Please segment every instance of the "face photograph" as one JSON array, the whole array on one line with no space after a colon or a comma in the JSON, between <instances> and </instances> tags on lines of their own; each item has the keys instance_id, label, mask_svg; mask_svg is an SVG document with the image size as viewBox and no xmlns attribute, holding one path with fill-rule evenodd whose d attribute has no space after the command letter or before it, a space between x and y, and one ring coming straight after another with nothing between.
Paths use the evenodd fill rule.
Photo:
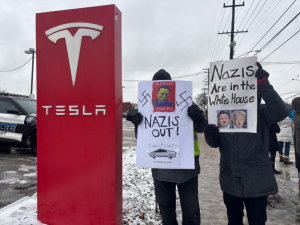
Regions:
<instances>
[{"instance_id":1,"label":"face photograph","mask_svg":"<svg viewBox=\"0 0 300 225\"><path fill-rule=\"evenodd\" d=\"M224 111L218 111L218 127L221 129L230 129L230 111L228 110Z\"/></svg>"},{"instance_id":2,"label":"face photograph","mask_svg":"<svg viewBox=\"0 0 300 225\"><path fill-rule=\"evenodd\" d=\"M247 127L246 123L245 125L246 119L246 112L243 110L235 110L232 114L232 128L235 129L246 129Z\"/></svg>"}]
</instances>

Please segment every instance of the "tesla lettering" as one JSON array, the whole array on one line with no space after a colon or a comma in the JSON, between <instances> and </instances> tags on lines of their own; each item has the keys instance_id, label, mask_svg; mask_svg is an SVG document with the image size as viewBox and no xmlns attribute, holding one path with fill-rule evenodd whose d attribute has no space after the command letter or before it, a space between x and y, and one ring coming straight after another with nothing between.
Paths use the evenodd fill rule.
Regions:
<instances>
[{"instance_id":1,"label":"tesla lettering","mask_svg":"<svg viewBox=\"0 0 300 225\"><path fill-rule=\"evenodd\" d=\"M66 42L69 61L73 85L74 87L75 85L77 71L80 52L82 37L85 36L90 36L93 40L97 38L100 34L100 31L102 31L104 27L96 24L87 23L83 23L79 22L80 23L71 23L60 25L50 29L45 32L48 37L51 41L55 43L59 39L64 38ZM75 27L80 27L74 36L72 36L70 32L66 29L70 28L74 28Z\"/></svg>"},{"instance_id":2,"label":"tesla lettering","mask_svg":"<svg viewBox=\"0 0 300 225\"><path fill-rule=\"evenodd\" d=\"M76 105L71 105L67 108L69 108L69 114L67 115L79 115L79 111L78 107L80 106ZM66 115L66 106L55 106L56 115ZM96 105L95 111L95 115L98 115L100 111L104 115L106 115L106 108L105 110L106 105ZM82 115L93 115L93 113L91 112L86 112L86 108L85 105L83 105L82 110ZM53 106L43 106L41 107L45 108L46 115L49 115L49 112L52 107Z\"/></svg>"}]
</instances>

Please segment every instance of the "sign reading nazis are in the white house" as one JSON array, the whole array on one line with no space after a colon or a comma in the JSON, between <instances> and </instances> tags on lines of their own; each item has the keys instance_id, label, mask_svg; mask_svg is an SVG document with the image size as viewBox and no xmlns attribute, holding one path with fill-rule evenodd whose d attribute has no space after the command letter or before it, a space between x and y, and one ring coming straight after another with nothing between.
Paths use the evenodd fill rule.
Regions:
<instances>
[{"instance_id":1,"label":"sign reading nazis are in the white house","mask_svg":"<svg viewBox=\"0 0 300 225\"><path fill-rule=\"evenodd\" d=\"M221 132L240 132L257 133L257 106L258 102L257 95L257 79L255 75L257 68L256 63L258 58L254 57L247 57L249 58L236 59L227 61L210 63L209 87L208 108L208 119L210 124L216 124Z\"/></svg>"}]
</instances>

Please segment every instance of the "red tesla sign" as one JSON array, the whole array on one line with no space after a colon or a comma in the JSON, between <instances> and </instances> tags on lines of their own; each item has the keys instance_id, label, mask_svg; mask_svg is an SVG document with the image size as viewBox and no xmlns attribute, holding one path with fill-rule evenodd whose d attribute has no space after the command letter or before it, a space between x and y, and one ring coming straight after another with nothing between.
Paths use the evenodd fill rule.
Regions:
<instances>
[{"instance_id":1,"label":"red tesla sign","mask_svg":"<svg viewBox=\"0 0 300 225\"><path fill-rule=\"evenodd\" d=\"M37 66L38 140L38 218L42 223L58 225L109 224L122 224L122 85L121 62L121 12L113 5L104 6L60 11L42 13L36 14Z\"/></svg>"}]
</instances>

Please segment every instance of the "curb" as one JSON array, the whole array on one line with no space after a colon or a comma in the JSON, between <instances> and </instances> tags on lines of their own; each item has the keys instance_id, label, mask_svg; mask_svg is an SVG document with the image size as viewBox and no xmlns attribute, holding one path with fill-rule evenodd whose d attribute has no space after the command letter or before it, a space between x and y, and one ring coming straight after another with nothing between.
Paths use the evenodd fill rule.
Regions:
<instances>
[{"instance_id":1,"label":"curb","mask_svg":"<svg viewBox=\"0 0 300 225\"><path fill-rule=\"evenodd\" d=\"M23 205L24 202L32 198L28 196L27 196L23 198L6 206L0 209L0 215L1 217L5 215L3 214L8 214L14 212L16 208L15 207L19 205L19 206Z\"/></svg>"}]
</instances>

